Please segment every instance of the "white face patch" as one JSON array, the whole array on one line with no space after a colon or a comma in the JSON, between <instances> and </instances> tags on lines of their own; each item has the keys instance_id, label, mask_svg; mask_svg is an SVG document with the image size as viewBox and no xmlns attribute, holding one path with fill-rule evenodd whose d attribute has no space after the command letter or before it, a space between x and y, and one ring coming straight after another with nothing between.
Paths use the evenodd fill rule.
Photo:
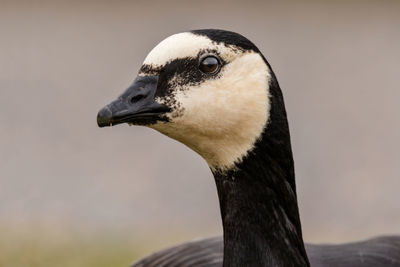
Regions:
<instances>
[{"instance_id":1,"label":"white face patch","mask_svg":"<svg viewBox=\"0 0 400 267\"><path fill-rule=\"evenodd\" d=\"M205 50L217 51L218 55L225 63L218 74L214 77L202 80L198 83L184 83L181 77L175 76L167 82L171 90L165 96L156 98L157 101L171 106L172 110L168 115L169 121L158 123L148 126L158 131L185 144L202 156L213 170L227 170L235 167L235 163L239 163L253 148L258 138L260 138L268 121L270 104L269 99L269 82L271 77L269 69L259 53L252 51L245 51L232 46L217 44L204 36L187 33L181 33L169 37L156 46L145 59L144 64L156 67L161 67L176 59L197 58L200 51Z\"/></svg>"},{"instance_id":2,"label":"white face patch","mask_svg":"<svg viewBox=\"0 0 400 267\"><path fill-rule=\"evenodd\" d=\"M143 63L144 64L150 65L155 67L159 66L163 66L167 63L173 60L183 58L196 57L199 51L209 49L218 50L219 53L228 60L234 56L235 56L234 51L236 50L232 47L228 47L222 44L216 44L206 37L188 32L185 32L172 35L161 42L148 54Z\"/></svg>"}]
</instances>

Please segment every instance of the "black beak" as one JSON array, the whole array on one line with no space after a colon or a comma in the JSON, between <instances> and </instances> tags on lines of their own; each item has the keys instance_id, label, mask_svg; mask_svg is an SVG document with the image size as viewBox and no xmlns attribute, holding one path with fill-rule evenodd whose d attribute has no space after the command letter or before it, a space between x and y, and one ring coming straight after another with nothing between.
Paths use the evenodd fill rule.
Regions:
<instances>
[{"instance_id":1,"label":"black beak","mask_svg":"<svg viewBox=\"0 0 400 267\"><path fill-rule=\"evenodd\" d=\"M171 110L168 107L155 101L155 95L157 87L158 76L147 76L141 77L137 77L133 83L120 97L104 107L98 112L97 119L97 123L99 127L104 127L124 123L130 123L138 125L147 125L156 123L158 121L167 121L165 114Z\"/></svg>"}]
</instances>

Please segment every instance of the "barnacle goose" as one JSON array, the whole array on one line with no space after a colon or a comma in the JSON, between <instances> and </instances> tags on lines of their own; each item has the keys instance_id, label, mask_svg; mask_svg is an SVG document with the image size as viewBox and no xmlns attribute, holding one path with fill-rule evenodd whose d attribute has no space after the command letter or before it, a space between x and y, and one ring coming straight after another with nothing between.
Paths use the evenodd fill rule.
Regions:
<instances>
[{"instance_id":1,"label":"barnacle goose","mask_svg":"<svg viewBox=\"0 0 400 267\"><path fill-rule=\"evenodd\" d=\"M294 168L289 130L282 93L275 75L266 59L253 43L241 35L228 31L208 29L175 34L162 41L146 57L134 82L122 95L99 111L97 121L100 127L125 123L147 126L183 143L202 156L208 164L214 176L217 188L223 225L223 238L219 237L186 243L151 255L137 262L132 266L231 266L235 267L252 266L400 266L400 237L392 236L380 237L363 241L339 245L320 245L304 244L303 240L296 195Z\"/></svg>"}]
</instances>

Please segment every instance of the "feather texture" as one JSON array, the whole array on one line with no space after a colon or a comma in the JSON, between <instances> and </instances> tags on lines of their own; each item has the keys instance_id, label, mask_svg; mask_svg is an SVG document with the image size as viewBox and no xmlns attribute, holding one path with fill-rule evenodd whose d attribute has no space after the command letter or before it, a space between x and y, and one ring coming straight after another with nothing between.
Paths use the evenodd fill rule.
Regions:
<instances>
[{"instance_id":1,"label":"feather texture","mask_svg":"<svg viewBox=\"0 0 400 267\"><path fill-rule=\"evenodd\" d=\"M382 236L362 241L349 243L345 244L329 245L306 244L306 250L312 267L369 267L400 266L400 236ZM213 267L221 267L223 260L223 241L222 237L215 237L206 239L194 241L175 246L158 252L144 258L130 267Z\"/></svg>"}]
</instances>

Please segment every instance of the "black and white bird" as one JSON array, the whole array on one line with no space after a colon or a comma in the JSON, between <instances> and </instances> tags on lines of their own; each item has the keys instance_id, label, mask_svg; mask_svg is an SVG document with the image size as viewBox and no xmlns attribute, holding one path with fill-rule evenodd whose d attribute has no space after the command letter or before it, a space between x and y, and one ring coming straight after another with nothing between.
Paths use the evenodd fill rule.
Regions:
<instances>
[{"instance_id":1,"label":"black and white bird","mask_svg":"<svg viewBox=\"0 0 400 267\"><path fill-rule=\"evenodd\" d=\"M400 237L388 236L340 245L320 245L304 244L303 240L296 193L294 168L288 123L281 89L269 63L253 43L241 35L228 31L208 29L181 33L170 36L157 45L146 57L134 82L120 97L99 111L97 121L100 127L124 123L147 126L183 143L203 157L208 164L215 178L218 194L223 226L223 238L219 237L186 243L151 255L138 262L132 266L220 266L229 267L256 266L375 266L400 266Z\"/></svg>"}]
</instances>

